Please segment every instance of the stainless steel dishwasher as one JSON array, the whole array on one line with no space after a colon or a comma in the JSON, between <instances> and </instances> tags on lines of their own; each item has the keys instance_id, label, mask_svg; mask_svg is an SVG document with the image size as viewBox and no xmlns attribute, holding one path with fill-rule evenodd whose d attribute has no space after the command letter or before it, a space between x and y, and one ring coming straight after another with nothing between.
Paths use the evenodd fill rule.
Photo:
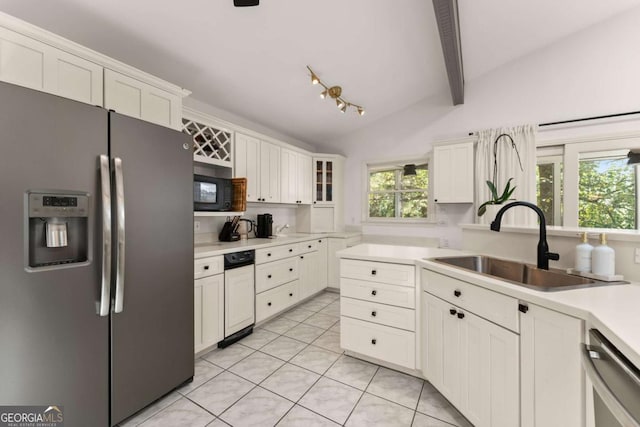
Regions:
<instances>
[{"instance_id":1,"label":"stainless steel dishwasher","mask_svg":"<svg viewBox=\"0 0 640 427\"><path fill-rule=\"evenodd\" d=\"M589 333L590 345L583 345L583 367L587 376L593 385L595 427L640 427L640 369L634 365L596 329L591 329Z\"/></svg>"},{"instance_id":2,"label":"stainless steel dishwasher","mask_svg":"<svg viewBox=\"0 0 640 427\"><path fill-rule=\"evenodd\" d=\"M254 272L255 250L244 250L224 255L224 340L218 343L218 347L224 348L252 333L255 322L255 285Z\"/></svg>"}]
</instances>

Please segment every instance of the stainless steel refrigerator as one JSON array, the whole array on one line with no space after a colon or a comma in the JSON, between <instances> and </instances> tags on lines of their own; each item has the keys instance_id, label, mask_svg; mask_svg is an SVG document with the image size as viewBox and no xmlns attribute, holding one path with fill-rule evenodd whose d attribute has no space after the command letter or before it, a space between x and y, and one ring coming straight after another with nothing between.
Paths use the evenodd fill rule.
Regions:
<instances>
[{"instance_id":1,"label":"stainless steel refrigerator","mask_svg":"<svg viewBox=\"0 0 640 427\"><path fill-rule=\"evenodd\" d=\"M0 82L0 405L55 405L63 408L65 426L108 426L119 422L193 377L193 251L192 152L188 136L176 131L63 98Z\"/></svg>"}]
</instances>

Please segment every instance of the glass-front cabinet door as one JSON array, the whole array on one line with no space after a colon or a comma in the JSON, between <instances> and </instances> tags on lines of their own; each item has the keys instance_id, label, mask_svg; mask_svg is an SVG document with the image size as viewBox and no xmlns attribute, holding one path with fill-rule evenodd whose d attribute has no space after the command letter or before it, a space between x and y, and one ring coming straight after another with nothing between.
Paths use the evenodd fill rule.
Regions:
<instances>
[{"instance_id":1,"label":"glass-front cabinet door","mask_svg":"<svg viewBox=\"0 0 640 427\"><path fill-rule=\"evenodd\" d=\"M333 165L334 161L330 159L314 158L314 204L334 204L333 191Z\"/></svg>"}]
</instances>

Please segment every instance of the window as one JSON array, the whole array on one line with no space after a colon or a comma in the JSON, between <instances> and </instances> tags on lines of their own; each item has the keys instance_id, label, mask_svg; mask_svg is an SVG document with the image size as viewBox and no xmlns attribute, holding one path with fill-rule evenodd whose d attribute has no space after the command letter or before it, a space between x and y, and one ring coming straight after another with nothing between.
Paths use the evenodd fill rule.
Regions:
<instances>
[{"instance_id":1,"label":"window","mask_svg":"<svg viewBox=\"0 0 640 427\"><path fill-rule=\"evenodd\" d=\"M606 139L593 139L589 141L568 143L554 147L538 148L537 161L537 202L543 211L548 224L576 227L620 229L640 229L638 192L640 188L640 176L637 165L627 165L627 154L630 149L640 147L640 137L625 137Z\"/></svg>"},{"instance_id":2,"label":"window","mask_svg":"<svg viewBox=\"0 0 640 427\"><path fill-rule=\"evenodd\" d=\"M428 196L428 172L427 165L416 166L416 175L405 175L403 166L395 165L388 165L382 166L368 166L368 176L367 219L423 220L427 218Z\"/></svg>"}]
</instances>

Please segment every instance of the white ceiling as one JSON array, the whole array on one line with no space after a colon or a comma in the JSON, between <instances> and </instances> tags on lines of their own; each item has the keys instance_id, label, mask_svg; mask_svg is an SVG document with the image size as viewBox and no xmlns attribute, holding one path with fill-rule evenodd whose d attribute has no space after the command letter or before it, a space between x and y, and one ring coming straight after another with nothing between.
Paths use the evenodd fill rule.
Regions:
<instances>
[{"instance_id":1,"label":"white ceiling","mask_svg":"<svg viewBox=\"0 0 640 427\"><path fill-rule=\"evenodd\" d=\"M234 8L232 0L187 0L183 1L135 0L88 1L72 0L0 0L0 10L44 28L191 90L194 98L261 124L308 143L319 145L365 126L438 93L449 90L431 0L262 0L260 7ZM640 4L640 0L459 0L464 70L467 82L495 68L623 11ZM342 85L344 99L365 106L367 113L361 118L353 110L341 115L331 100L320 100L318 87L311 85L306 65L310 65L325 83Z\"/></svg>"}]
</instances>

